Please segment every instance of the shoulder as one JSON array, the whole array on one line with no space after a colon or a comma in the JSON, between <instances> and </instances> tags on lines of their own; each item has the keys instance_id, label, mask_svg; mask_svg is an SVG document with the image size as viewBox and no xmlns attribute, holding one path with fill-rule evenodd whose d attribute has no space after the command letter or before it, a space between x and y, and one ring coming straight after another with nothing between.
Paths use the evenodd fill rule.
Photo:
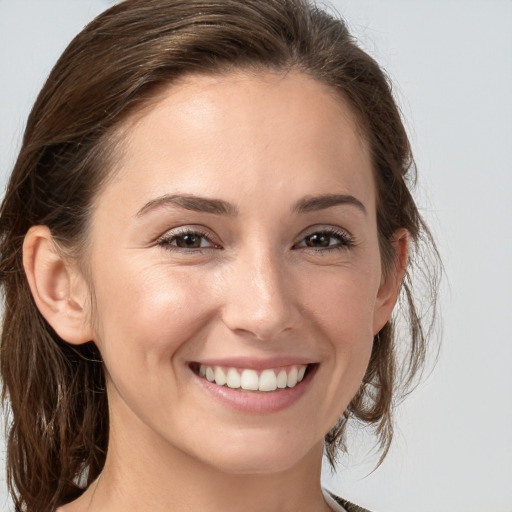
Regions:
<instances>
[{"instance_id":1,"label":"shoulder","mask_svg":"<svg viewBox=\"0 0 512 512\"><path fill-rule=\"evenodd\" d=\"M328 496L337 504L341 506L347 512L370 512L370 511L354 504L327 491Z\"/></svg>"}]
</instances>

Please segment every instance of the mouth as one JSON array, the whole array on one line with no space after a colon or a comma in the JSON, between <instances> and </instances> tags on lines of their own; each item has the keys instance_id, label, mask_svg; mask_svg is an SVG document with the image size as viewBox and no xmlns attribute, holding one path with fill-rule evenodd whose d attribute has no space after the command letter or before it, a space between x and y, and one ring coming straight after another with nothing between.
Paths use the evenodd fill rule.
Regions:
<instances>
[{"instance_id":1,"label":"mouth","mask_svg":"<svg viewBox=\"0 0 512 512\"><path fill-rule=\"evenodd\" d=\"M190 368L197 376L217 386L243 392L264 393L281 392L289 389L294 388L310 375L317 366L316 363L290 365L280 367L258 370L251 368L242 368L203 364L197 363L191 363Z\"/></svg>"}]
</instances>

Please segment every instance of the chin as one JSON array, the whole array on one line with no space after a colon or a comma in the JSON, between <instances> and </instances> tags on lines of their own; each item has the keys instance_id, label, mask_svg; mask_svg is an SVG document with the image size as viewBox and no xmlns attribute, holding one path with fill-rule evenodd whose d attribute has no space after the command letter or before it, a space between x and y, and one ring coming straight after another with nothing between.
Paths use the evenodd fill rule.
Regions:
<instances>
[{"instance_id":1,"label":"chin","mask_svg":"<svg viewBox=\"0 0 512 512\"><path fill-rule=\"evenodd\" d=\"M203 455L203 461L225 473L242 475L257 474L268 474L285 472L299 466L303 460L318 457L321 461L323 438L319 441L309 443L304 440L291 439L288 432L288 439L278 439L270 433L262 433L262 436L241 436L223 444L217 444L208 454L206 461Z\"/></svg>"}]
</instances>

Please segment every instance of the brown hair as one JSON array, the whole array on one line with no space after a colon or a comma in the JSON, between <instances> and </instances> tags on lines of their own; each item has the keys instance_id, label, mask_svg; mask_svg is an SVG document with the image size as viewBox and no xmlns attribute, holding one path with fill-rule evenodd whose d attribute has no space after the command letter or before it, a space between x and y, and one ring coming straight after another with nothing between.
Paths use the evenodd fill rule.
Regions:
<instances>
[{"instance_id":1,"label":"brown hair","mask_svg":"<svg viewBox=\"0 0 512 512\"><path fill-rule=\"evenodd\" d=\"M27 230L34 225L47 225L58 242L75 251L85 238L91 203L111 171L116 129L126 117L155 94L157 88L191 72L214 73L233 68L298 70L333 88L351 104L371 148L377 188L377 217L380 247L385 270L394 263L390 239L398 228L407 228L413 242L408 272L402 285L400 314L408 327L401 356L394 329L395 317L375 337L371 359L362 385L339 422L326 437L326 451L331 463L343 442L349 417L374 426L384 455L391 443L393 406L406 394L423 365L432 314L425 320L415 307L410 270L415 262L427 287L422 303L431 314L435 309L438 254L406 184L416 177L410 145L386 77L375 61L356 45L344 23L304 0L127 0L101 14L74 39L54 67L29 116L20 154L17 159L0 212L0 269L5 301L1 354L4 403L9 400L11 421L8 437L8 483L17 510L49 511L78 497L103 469L108 441L108 410L101 356L92 342L75 348L61 340L37 310L22 267L22 243Z\"/></svg>"}]
</instances>

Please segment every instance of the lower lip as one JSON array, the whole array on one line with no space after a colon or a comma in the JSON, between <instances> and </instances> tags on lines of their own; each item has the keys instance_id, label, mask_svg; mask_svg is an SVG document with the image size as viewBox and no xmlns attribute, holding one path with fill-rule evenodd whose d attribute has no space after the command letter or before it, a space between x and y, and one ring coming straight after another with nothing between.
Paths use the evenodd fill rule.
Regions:
<instances>
[{"instance_id":1,"label":"lower lip","mask_svg":"<svg viewBox=\"0 0 512 512\"><path fill-rule=\"evenodd\" d=\"M286 388L270 392L263 392L247 391L239 389L233 389L226 386L220 386L208 381L208 380L195 374L194 376L200 385L215 399L233 409L249 413L271 413L280 411L289 407L299 400L306 392L309 388L313 379L317 369L317 364L309 369L302 381L292 388Z\"/></svg>"}]
</instances>

